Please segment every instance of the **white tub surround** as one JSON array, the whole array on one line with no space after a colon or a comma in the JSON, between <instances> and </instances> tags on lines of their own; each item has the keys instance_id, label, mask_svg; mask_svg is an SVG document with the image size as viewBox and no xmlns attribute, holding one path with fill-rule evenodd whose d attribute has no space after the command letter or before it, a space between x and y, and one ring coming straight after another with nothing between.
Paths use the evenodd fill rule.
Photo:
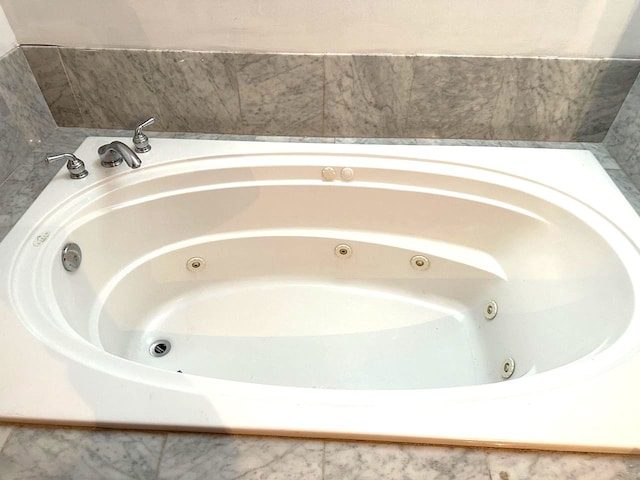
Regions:
<instances>
[{"instance_id":1,"label":"white tub surround","mask_svg":"<svg viewBox=\"0 0 640 480\"><path fill-rule=\"evenodd\" d=\"M631 452L640 445L637 378L640 373L640 319L634 309L640 286L640 220L589 151L464 147L292 144L154 139L138 170L100 168L96 149L112 139L88 138L76 153L91 172L84 180L71 180L63 168L0 245L0 264L5 274L0 280L0 360L5 367L0 383L0 419L8 421L203 430L602 451ZM61 248L70 241L81 245L84 260L78 270L69 274L60 263ZM155 340L168 340L173 347L165 357L150 356L149 347ZM506 359L516 360L512 377L503 380ZM491 300L497 302L497 316L485 315Z\"/></svg>"}]
</instances>

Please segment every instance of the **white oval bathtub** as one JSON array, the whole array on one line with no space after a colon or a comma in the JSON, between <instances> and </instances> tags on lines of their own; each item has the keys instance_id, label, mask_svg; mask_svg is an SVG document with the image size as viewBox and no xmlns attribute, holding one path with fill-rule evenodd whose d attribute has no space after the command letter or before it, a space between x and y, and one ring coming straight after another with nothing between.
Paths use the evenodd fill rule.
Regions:
<instances>
[{"instance_id":1,"label":"white oval bathtub","mask_svg":"<svg viewBox=\"0 0 640 480\"><path fill-rule=\"evenodd\" d=\"M536 414L557 422L541 405L568 402L562 418L579 412L564 396L584 396L584 389L637 362L639 323L635 309L640 268L637 244L639 221L590 154L584 152L495 149L491 148L340 146L156 140L152 153L142 156L143 168L106 170L96 165L96 149L106 140L89 138L77 152L91 167L88 179L74 182L62 171L0 246L0 259L10 265L6 294L15 318L7 329L30 331L14 339L37 339L35 359L64 392L55 408L27 407L16 415L0 409L1 417L27 420L387 438L456 442L468 441L588 449L625 449L639 434L605 438L536 427ZM82 247L82 265L72 274L61 266L60 251L70 241ZM511 435L504 417L515 409L525 416ZM439 425L435 420L463 423L472 410L479 409L468 427ZM158 340L171 346L167 354L158 357L149 350ZM166 414L168 400L179 403L187 412ZM479 418L500 407L501 418Z\"/></svg>"}]
</instances>

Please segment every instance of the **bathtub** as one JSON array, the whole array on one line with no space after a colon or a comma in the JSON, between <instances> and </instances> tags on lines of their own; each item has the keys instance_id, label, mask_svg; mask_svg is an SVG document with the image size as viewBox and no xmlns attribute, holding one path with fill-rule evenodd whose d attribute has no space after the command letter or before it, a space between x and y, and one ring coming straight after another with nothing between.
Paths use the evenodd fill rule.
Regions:
<instances>
[{"instance_id":1,"label":"bathtub","mask_svg":"<svg viewBox=\"0 0 640 480\"><path fill-rule=\"evenodd\" d=\"M75 154L87 162L89 177L72 181L64 167L0 244L0 362L0 419L4 421L116 427L206 431L635 453L640 445L640 319L635 307L640 289L640 220L592 155L587 151L466 147L297 144L155 139L140 169L100 167L97 147L114 139L88 137ZM83 251L79 269L67 272L61 261L61 250L72 242Z\"/></svg>"}]
</instances>

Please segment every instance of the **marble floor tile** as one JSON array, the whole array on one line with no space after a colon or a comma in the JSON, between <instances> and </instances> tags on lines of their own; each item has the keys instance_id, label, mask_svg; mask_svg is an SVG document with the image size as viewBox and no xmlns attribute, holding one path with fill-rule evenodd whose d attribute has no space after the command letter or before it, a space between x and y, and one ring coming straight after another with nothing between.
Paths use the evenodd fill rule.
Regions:
<instances>
[{"instance_id":1,"label":"marble floor tile","mask_svg":"<svg viewBox=\"0 0 640 480\"><path fill-rule=\"evenodd\" d=\"M637 480L638 465L640 464L640 457L634 456L624 456L551 452L531 452L502 450L488 451L488 463L492 480Z\"/></svg>"},{"instance_id":2,"label":"marble floor tile","mask_svg":"<svg viewBox=\"0 0 640 480\"><path fill-rule=\"evenodd\" d=\"M0 425L0 452L1 452L13 429L13 426L7 425Z\"/></svg>"},{"instance_id":3,"label":"marble floor tile","mask_svg":"<svg viewBox=\"0 0 640 480\"><path fill-rule=\"evenodd\" d=\"M154 479L166 434L136 432L50 428L16 427L0 454L0 478L7 480L48 479L48 478L93 480L104 479L112 480L123 479Z\"/></svg>"},{"instance_id":4,"label":"marble floor tile","mask_svg":"<svg viewBox=\"0 0 640 480\"><path fill-rule=\"evenodd\" d=\"M210 479L229 480L242 478L248 480L270 480L289 479L322 480L323 441L314 440L206 434L169 434L164 450L158 473L158 480L178 479L183 480Z\"/></svg>"},{"instance_id":5,"label":"marble floor tile","mask_svg":"<svg viewBox=\"0 0 640 480\"><path fill-rule=\"evenodd\" d=\"M379 479L392 480L490 480L486 461L486 454L482 449L390 444L327 441L325 447L325 480L375 480Z\"/></svg>"}]
</instances>

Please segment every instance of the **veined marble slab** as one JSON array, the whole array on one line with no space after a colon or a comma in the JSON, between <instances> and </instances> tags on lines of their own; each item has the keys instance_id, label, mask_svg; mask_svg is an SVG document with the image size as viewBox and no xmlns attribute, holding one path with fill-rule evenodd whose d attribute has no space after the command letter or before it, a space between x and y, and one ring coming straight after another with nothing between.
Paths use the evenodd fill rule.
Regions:
<instances>
[{"instance_id":1,"label":"veined marble slab","mask_svg":"<svg viewBox=\"0 0 640 480\"><path fill-rule=\"evenodd\" d=\"M82 118L82 126L100 128L130 128L147 116L154 115L159 119L155 129L228 134L402 138L456 138L489 140L574 141L598 142L603 139L640 69L640 60L434 56L261 54L170 51L60 49L57 58L49 47L25 47L38 81L60 125L69 125L69 117ZM71 98L76 99L81 116L76 115Z\"/></svg>"},{"instance_id":2,"label":"veined marble slab","mask_svg":"<svg viewBox=\"0 0 640 480\"><path fill-rule=\"evenodd\" d=\"M624 171L629 175L636 185L640 186L640 75L635 81L624 102L603 143Z\"/></svg>"},{"instance_id":3,"label":"veined marble slab","mask_svg":"<svg viewBox=\"0 0 640 480\"><path fill-rule=\"evenodd\" d=\"M31 151L43 142L55 129L55 123L51 114L34 78L24 55L20 49L15 49L0 59L0 142L3 146L0 150L0 185L4 182L9 176L29 155Z\"/></svg>"}]
</instances>

